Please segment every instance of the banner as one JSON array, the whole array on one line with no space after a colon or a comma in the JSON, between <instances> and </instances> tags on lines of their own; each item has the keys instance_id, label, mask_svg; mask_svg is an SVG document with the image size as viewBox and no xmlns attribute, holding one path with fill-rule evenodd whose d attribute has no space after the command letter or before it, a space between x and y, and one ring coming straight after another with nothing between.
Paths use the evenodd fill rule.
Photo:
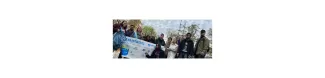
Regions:
<instances>
[{"instance_id":1,"label":"banner","mask_svg":"<svg viewBox=\"0 0 325 78\"><path fill-rule=\"evenodd\" d=\"M150 56L151 54L155 48L156 46L157 45L146 41L134 38L128 37L126 37L127 39L125 43L127 46L129 50L128 53L128 58L146 58L145 53L148 53ZM162 47L161 45L161 47L163 51L165 50L163 45Z\"/></svg>"}]
</instances>

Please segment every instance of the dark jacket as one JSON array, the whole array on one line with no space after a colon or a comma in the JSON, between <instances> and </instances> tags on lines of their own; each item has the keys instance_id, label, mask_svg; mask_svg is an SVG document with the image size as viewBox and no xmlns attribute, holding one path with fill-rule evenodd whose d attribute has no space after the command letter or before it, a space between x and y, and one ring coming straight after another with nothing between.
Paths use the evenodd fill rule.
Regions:
<instances>
[{"instance_id":1,"label":"dark jacket","mask_svg":"<svg viewBox=\"0 0 325 78\"><path fill-rule=\"evenodd\" d=\"M148 55L145 56L148 58L167 58L167 57L164 51L160 49L156 48L151 54L150 56ZM159 55L159 57L157 57L156 53L160 54Z\"/></svg>"},{"instance_id":2,"label":"dark jacket","mask_svg":"<svg viewBox=\"0 0 325 78\"><path fill-rule=\"evenodd\" d=\"M125 35L129 37L133 37L134 35L134 31L133 31L130 29L126 31Z\"/></svg>"},{"instance_id":3,"label":"dark jacket","mask_svg":"<svg viewBox=\"0 0 325 78\"><path fill-rule=\"evenodd\" d=\"M177 40L177 44L180 45L181 40Z\"/></svg>"},{"instance_id":4,"label":"dark jacket","mask_svg":"<svg viewBox=\"0 0 325 78\"><path fill-rule=\"evenodd\" d=\"M159 45L165 46L165 41L163 39L159 38L156 40L156 44L161 44Z\"/></svg>"},{"instance_id":5,"label":"dark jacket","mask_svg":"<svg viewBox=\"0 0 325 78\"><path fill-rule=\"evenodd\" d=\"M178 51L179 52L184 52L182 50L184 49L186 41L188 43L187 50L187 51L190 55L194 55L194 42L190 39L185 39L183 40L182 40L179 46Z\"/></svg>"},{"instance_id":6,"label":"dark jacket","mask_svg":"<svg viewBox=\"0 0 325 78\"><path fill-rule=\"evenodd\" d=\"M155 44L155 39L154 38L150 38L149 41L150 42Z\"/></svg>"}]
</instances>

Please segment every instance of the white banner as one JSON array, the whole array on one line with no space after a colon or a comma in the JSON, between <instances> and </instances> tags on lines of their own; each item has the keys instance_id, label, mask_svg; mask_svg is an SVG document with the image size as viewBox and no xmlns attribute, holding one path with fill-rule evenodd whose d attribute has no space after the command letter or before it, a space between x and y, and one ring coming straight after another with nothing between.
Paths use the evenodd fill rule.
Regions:
<instances>
[{"instance_id":1,"label":"white banner","mask_svg":"<svg viewBox=\"0 0 325 78\"><path fill-rule=\"evenodd\" d=\"M129 50L128 53L128 58L146 58L145 53L148 53L150 56L151 54L155 48L156 46L157 45L146 41L134 38L128 37L127 38L127 39L125 43L127 46ZM165 50L163 45L162 47L161 45L162 50Z\"/></svg>"}]
</instances>

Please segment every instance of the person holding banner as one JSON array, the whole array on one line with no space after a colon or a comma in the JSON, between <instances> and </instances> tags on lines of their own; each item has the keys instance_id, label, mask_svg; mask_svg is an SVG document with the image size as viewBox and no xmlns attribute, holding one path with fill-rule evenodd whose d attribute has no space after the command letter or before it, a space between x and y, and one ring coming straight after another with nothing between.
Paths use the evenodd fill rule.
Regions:
<instances>
[{"instance_id":1,"label":"person holding banner","mask_svg":"<svg viewBox=\"0 0 325 78\"><path fill-rule=\"evenodd\" d=\"M156 48L155 49L151 54L150 56L148 53L145 53L146 57L149 58L167 58L164 51L161 49L161 45L160 44L156 44Z\"/></svg>"},{"instance_id":2,"label":"person holding banner","mask_svg":"<svg viewBox=\"0 0 325 78\"><path fill-rule=\"evenodd\" d=\"M165 46L165 42L163 38L164 38L164 34L162 33L158 39L156 40L156 44L160 44L161 46Z\"/></svg>"},{"instance_id":3,"label":"person holding banner","mask_svg":"<svg viewBox=\"0 0 325 78\"><path fill-rule=\"evenodd\" d=\"M129 27L129 30L126 31L125 35L129 37L133 37L134 39L135 35L135 31L134 30L135 26L133 25L132 24L130 29Z\"/></svg>"},{"instance_id":4,"label":"person holding banner","mask_svg":"<svg viewBox=\"0 0 325 78\"><path fill-rule=\"evenodd\" d=\"M150 42L149 39L151 38L147 35L145 36L144 37L144 41Z\"/></svg>"},{"instance_id":5,"label":"person holding banner","mask_svg":"<svg viewBox=\"0 0 325 78\"><path fill-rule=\"evenodd\" d=\"M142 34L142 29L143 28L139 27L137 29L137 34L134 35L136 35L138 39L140 39L144 40Z\"/></svg>"},{"instance_id":6,"label":"person holding banner","mask_svg":"<svg viewBox=\"0 0 325 78\"><path fill-rule=\"evenodd\" d=\"M157 43L155 41L155 37L154 36L150 36L150 42L153 43Z\"/></svg>"}]
</instances>

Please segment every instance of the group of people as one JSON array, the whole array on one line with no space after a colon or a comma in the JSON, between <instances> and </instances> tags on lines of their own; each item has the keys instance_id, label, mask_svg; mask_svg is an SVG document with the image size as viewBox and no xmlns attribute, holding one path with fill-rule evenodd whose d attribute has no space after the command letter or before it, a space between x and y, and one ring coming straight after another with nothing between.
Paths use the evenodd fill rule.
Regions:
<instances>
[{"instance_id":1,"label":"group of people","mask_svg":"<svg viewBox=\"0 0 325 78\"><path fill-rule=\"evenodd\" d=\"M136 38L149 42L156 44L156 47L152 53L150 54L147 53L145 54L147 58L205 58L205 55L209 52L209 48L210 42L205 35L206 31L205 30L201 30L201 35L199 39L197 41L195 45L194 44L193 40L191 40L191 33L187 33L185 37L185 38L180 36L174 37L169 37L166 43L164 40L164 34L160 34L159 38L155 39L155 37L153 36L142 36L141 31L142 31L140 27L136 29L138 30L136 31L134 31L135 27L132 25L127 31L127 26L124 21L123 23L115 24L113 26L113 34L120 33L121 36L126 36ZM121 46L113 46L114 50L116 50L116 47L118 48ZM161 46L164 46L165 50L162 50ZM122 58L120 53L118 58ZM115 41L114 40L114 45L119 43L115 43L117 41ZM115 35L114 34L114 39L115 40ZM123 42L122 40L121 43Z\"/></svg>"},{"instance_id":2,"label":"group of people","mask_svg":"<svg viewBox=\"0 0 325 78\"><path fill-rule=\"evenodd\" d=\"M197 41L195 45L192 39L191 41L191 33L187 33L186 36L187 37L183 39L178 36L179 37L169 37L166 44L165 45L165 41L161 38L163 38L164 34L161 34L159 39L156 40L156 45L157 45L154 51L150 55L146 53L146 57L149 58L205 58L205 56L209 51L210 50L209 47L210 43L207 37L205 37L206 30L201 30L201 35L199 39ZM165 47L165 51L164 52L161 48L161 46L163 46Z\"/></svg>"},{"instance_id":3,"label":"group of people","mask_svg":"<svg viewBox=\"0 0 325 78\"><path fill-rule=\"evenodd\" d=\"M135 28L135 27L134 25L130 25L129 30L127 24L125 21L121 21L123 22L115 24L113 26L113 31L114 35L115 33L120 31L124 33L125 36L139 39L143 40L148 42L155 43L155 38L154 36L150 36L148 35L144 36L142 33L142 29L141 27ZM136 32L135 30L136 28Z\"/></svg>"}]
</instances>

